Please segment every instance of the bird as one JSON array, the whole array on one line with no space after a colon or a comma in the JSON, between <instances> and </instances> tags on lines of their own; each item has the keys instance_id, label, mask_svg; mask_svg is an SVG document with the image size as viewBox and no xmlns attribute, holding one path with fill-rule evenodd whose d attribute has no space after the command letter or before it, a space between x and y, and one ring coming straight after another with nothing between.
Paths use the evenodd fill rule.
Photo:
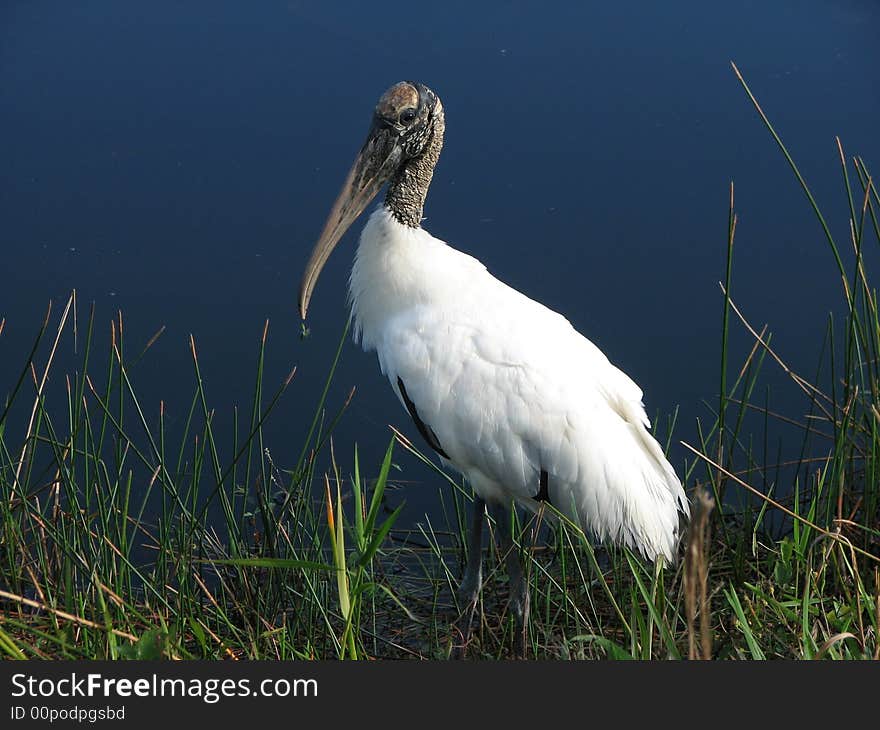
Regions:
<instances>
[{"instance_id":1,"label":"bird","mask_svg":"<svg viewBox=\"0 0 880 730\"><path fill-rule=\"evenodd\" d=\"M529 623L529 588L512 538L508 511L518 504L537 512L544 502L576 523L594 540L624 545L649 561L674 563L682 524L689 516L689 504L681 482L651 431L639 386L563 316L495 278L480 261L431 235L421 226L427 194L444 141L445 113L439 96L424 84L404 80L388 88L376 104L367 136L338 194L304 270L298 299L303 322L321 271L338 242L386 184L385 198L369 216L360 237L349 282L349 297L355 342L378 355L379 366L419 432L444 465L460 472L473 490L473 516L467 531L467 556L459 591L466 608L457 624L465 648L482 583L482 530L487 512L494 519L509 579L509 607L516 621L515 652L522 656Z\"/></svg>"}]
</instances>

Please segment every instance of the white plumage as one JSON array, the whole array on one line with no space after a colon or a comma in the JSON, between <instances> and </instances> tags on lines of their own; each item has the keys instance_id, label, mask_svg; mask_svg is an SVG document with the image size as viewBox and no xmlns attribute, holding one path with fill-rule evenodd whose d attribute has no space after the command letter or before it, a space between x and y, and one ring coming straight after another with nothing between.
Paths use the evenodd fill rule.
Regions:
<instances>
[{"instance_id":1,"label":"white plumage","mask_svg":"<svg viewBox=\"0 0 880 730\"><path fill-rule=\"evenodd\" d=\"M299 305L303 319L322 267L346 230L387 182L385 201L371 216L361 236L349 287L356 337L367 350L376 350L382 370L428 443L449 464L461 471L475 490L474 519L468 535L468 556L461 592L466 608L458 625L465 647L482 582L481 536L486 507L494 513L510 579L510 605L519 627L514 644L521 655L528 625L529 591L507 523L498 511L514 501L534 509L544 498L598 539L623 543L652 560L673 561L679 533L679 512L688 515L688 504L680 482L651 433L638 386L563 317L492 277L479 261L447 245L420 228L424 203L443 142L445 115L439 97L422 84L400 81L379 98L370 132L339 194L304 272Z\"/></svg>"},{"instance_id":2,"label":"white plumage","mask_svg":"<svg viewBox=\"0 0 880 730\"><path fill-rule=\"evenodd\" d=\"M447 462L462 472L475 491L488 502L516 501L534 507L541 469L546 470L550 503L570 516L598 539L618 541L652 559L673 560L678 535L679 511L688 514L688 504L680 482L652 434L639 387L563 317L494 278L478 260L451 247L421 229L403 225L381 204L364 227L351 277L350 289L355 336L366 350L376 350L382 370L405 406L398 384L400 378L421 419L432 428L448 457Z\"/></svg>"}]
</instances>

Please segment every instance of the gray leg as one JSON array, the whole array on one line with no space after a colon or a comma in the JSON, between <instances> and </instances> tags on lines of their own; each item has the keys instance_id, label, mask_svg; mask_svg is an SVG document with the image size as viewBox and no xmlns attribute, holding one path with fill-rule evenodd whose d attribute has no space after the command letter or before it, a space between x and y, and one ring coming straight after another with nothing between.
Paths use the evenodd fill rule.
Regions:
<instances>
[{"instance_id":1,"label":"gray leg","mask_svg":"<svg viewBox=\"0 0 880 730\"><path fill-rule=\"evenodd\" d=\"M498 527L499 538L501 553L504 557L509 579L509 605L515 619L516 629L514 639L514 653L519 658L524 658L529 619L530 605L529 585L523 574L517 546L513 542L510 529L510 518L505 508L501 505L491 505L490 512Z\"/></svg>"},{"instance_id":2,"label":"gray leg","mask_svg":"<svg viewBox=\"0 0 880 730\"><path fill-rule=\"evenodd\" d=\"M468 557L459 592L462 599L466 602L475 601L482 585L482 530L486 504L482 498L475 496L473 506L473 511L471 527L468 536Z\"/></svg>"},{"instance_id":3,"label":"gray leg","mask_svg":"<svg viewBox=\"0 0 880 730\"><path fill-rule=\"evenodd\" d=\"M473 512L472 521L468 537L468 554L467 561L459 592L464 608L461 615L454 626L459 641L454 648L454 657L463 659L469 639L473 617L482 583L482 530L486 505L483 499L475 495L473 505Z\"/></svg>"}]
</instances>

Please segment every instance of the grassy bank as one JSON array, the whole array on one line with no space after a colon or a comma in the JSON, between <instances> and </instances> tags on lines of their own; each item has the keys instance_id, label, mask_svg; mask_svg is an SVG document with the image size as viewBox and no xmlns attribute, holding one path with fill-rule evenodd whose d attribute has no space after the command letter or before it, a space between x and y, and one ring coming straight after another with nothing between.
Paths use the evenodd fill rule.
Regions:
<instances>
[{"instance_id":1,"label":"grassy bank","mask_svg":"<svg viewBox=\"0 0 880 730\"><path fill-rule=\"evenodd\" d=\"M228 432L217 433L195 342L191 342L193 390L185 423L169 428L163 404L141 402L132 366L151 352L126 342L121 314L111 325L109 348L99 348L95 311L83 312L74 294L62 307L49 311L15 382L3 385L7 398L0 408L0 654L6 658L448 658L456 638L451 627L459 612L455 590L462 569L469 493L437 470L443 509L418 530L401 530L383 495L394 479L394 461L427 458L398 434L380 463L364 463L350 447L334 449L331 435L346 406L319 398L300 453L278 453L262 432L295 373L275 388L263 380L267 331L254 348L253 398ZM727 262L719 311L719 398L711 422L676 427L690 455L684 475L695 513L679 566L657 571L621 549L596 550L579 530L521 514L515 526L533 589L529 654L539 658L880 658L880 403L880 316L864 253L880 243L880 198L863 161L840 152L842 191L849 210L849 240L836 241L804 179L743 80L743 86L807 197L806 214L815 216L829 246L830 275L840 280L844 315L827 322L821 367L812 378L795 373L775 350L767 328L755 328L735 302L736 216L733 185L728 214ZM507 658L513 645L503 562L492 550L469 656ZM795 413L770 413L759 385L763 368L781 368L803 392L804 408ZM777 421L800 435L786 443L790 453L768 456L764 437ZM730 333L737 326L749 331L753 346L743 354L731 352ZM68 347L73 367L57 372L56 357Z\"/></svg>"}]
</instances>

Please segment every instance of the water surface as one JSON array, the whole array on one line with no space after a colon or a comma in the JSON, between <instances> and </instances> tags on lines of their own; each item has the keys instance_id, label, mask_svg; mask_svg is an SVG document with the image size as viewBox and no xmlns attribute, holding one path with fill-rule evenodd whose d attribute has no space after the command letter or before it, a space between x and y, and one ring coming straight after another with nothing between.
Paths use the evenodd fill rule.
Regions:
<instances>
[{"instance_id":1,"label":"water surface","mask_svg":"<svg viewBox=\"0 0 880 730\"><path fill-rule=\"evenodd\" d=\"M194 334L218 427L231 422L232 407L250 401L258 338L270 319L266 383L272 386L296 364L295 382L268 424L267 441L279 467L294 462L346 317L345 290L359 224L328 263L310 308L311 337L301 341L295 296L303 265L385 87L403 78L425 82L443 98L447 121L446 144L427 203L425 225L433 234L480 258L496 276L563 313L642 386L650 415L680 411L676 439L695 440L695 422L717 401L719 330L730 180L736 181L738 215L734 296L756 323L770 322L776 345L796 368L814 371L828 311L839 309L839 287L830 253L794 179L739 86L728 63L735 59L800 164L842 242L848 239L835 139L879 166L880 70L877 5L866 1L611 3L433 3L41 2L6 2L0 10L0 213L4 273L0 279L0 395L9 393L49 300L61 302L74 287L81 303L95 302L101 340L117 310L123 310L128 346L137 350L164 324L165 332L134 372L142 402L155 413L164 399L172 425L184 419L193 386L187 336ZM347 345L329 400L336 407L354 386L357 393L335 436L343 463L357 441L367 472L382 459L391 423L418 437L370 355ZM418 482L405 491L411 520L434 508L436 478L400 453L401 476ZM807 407L783 377L768 372L774 406L798 416ZM734 348L740 358L750 343L735 327ZM671 458L680 468L686 452L675 444Z\"/></svg>"}]
</instances>

